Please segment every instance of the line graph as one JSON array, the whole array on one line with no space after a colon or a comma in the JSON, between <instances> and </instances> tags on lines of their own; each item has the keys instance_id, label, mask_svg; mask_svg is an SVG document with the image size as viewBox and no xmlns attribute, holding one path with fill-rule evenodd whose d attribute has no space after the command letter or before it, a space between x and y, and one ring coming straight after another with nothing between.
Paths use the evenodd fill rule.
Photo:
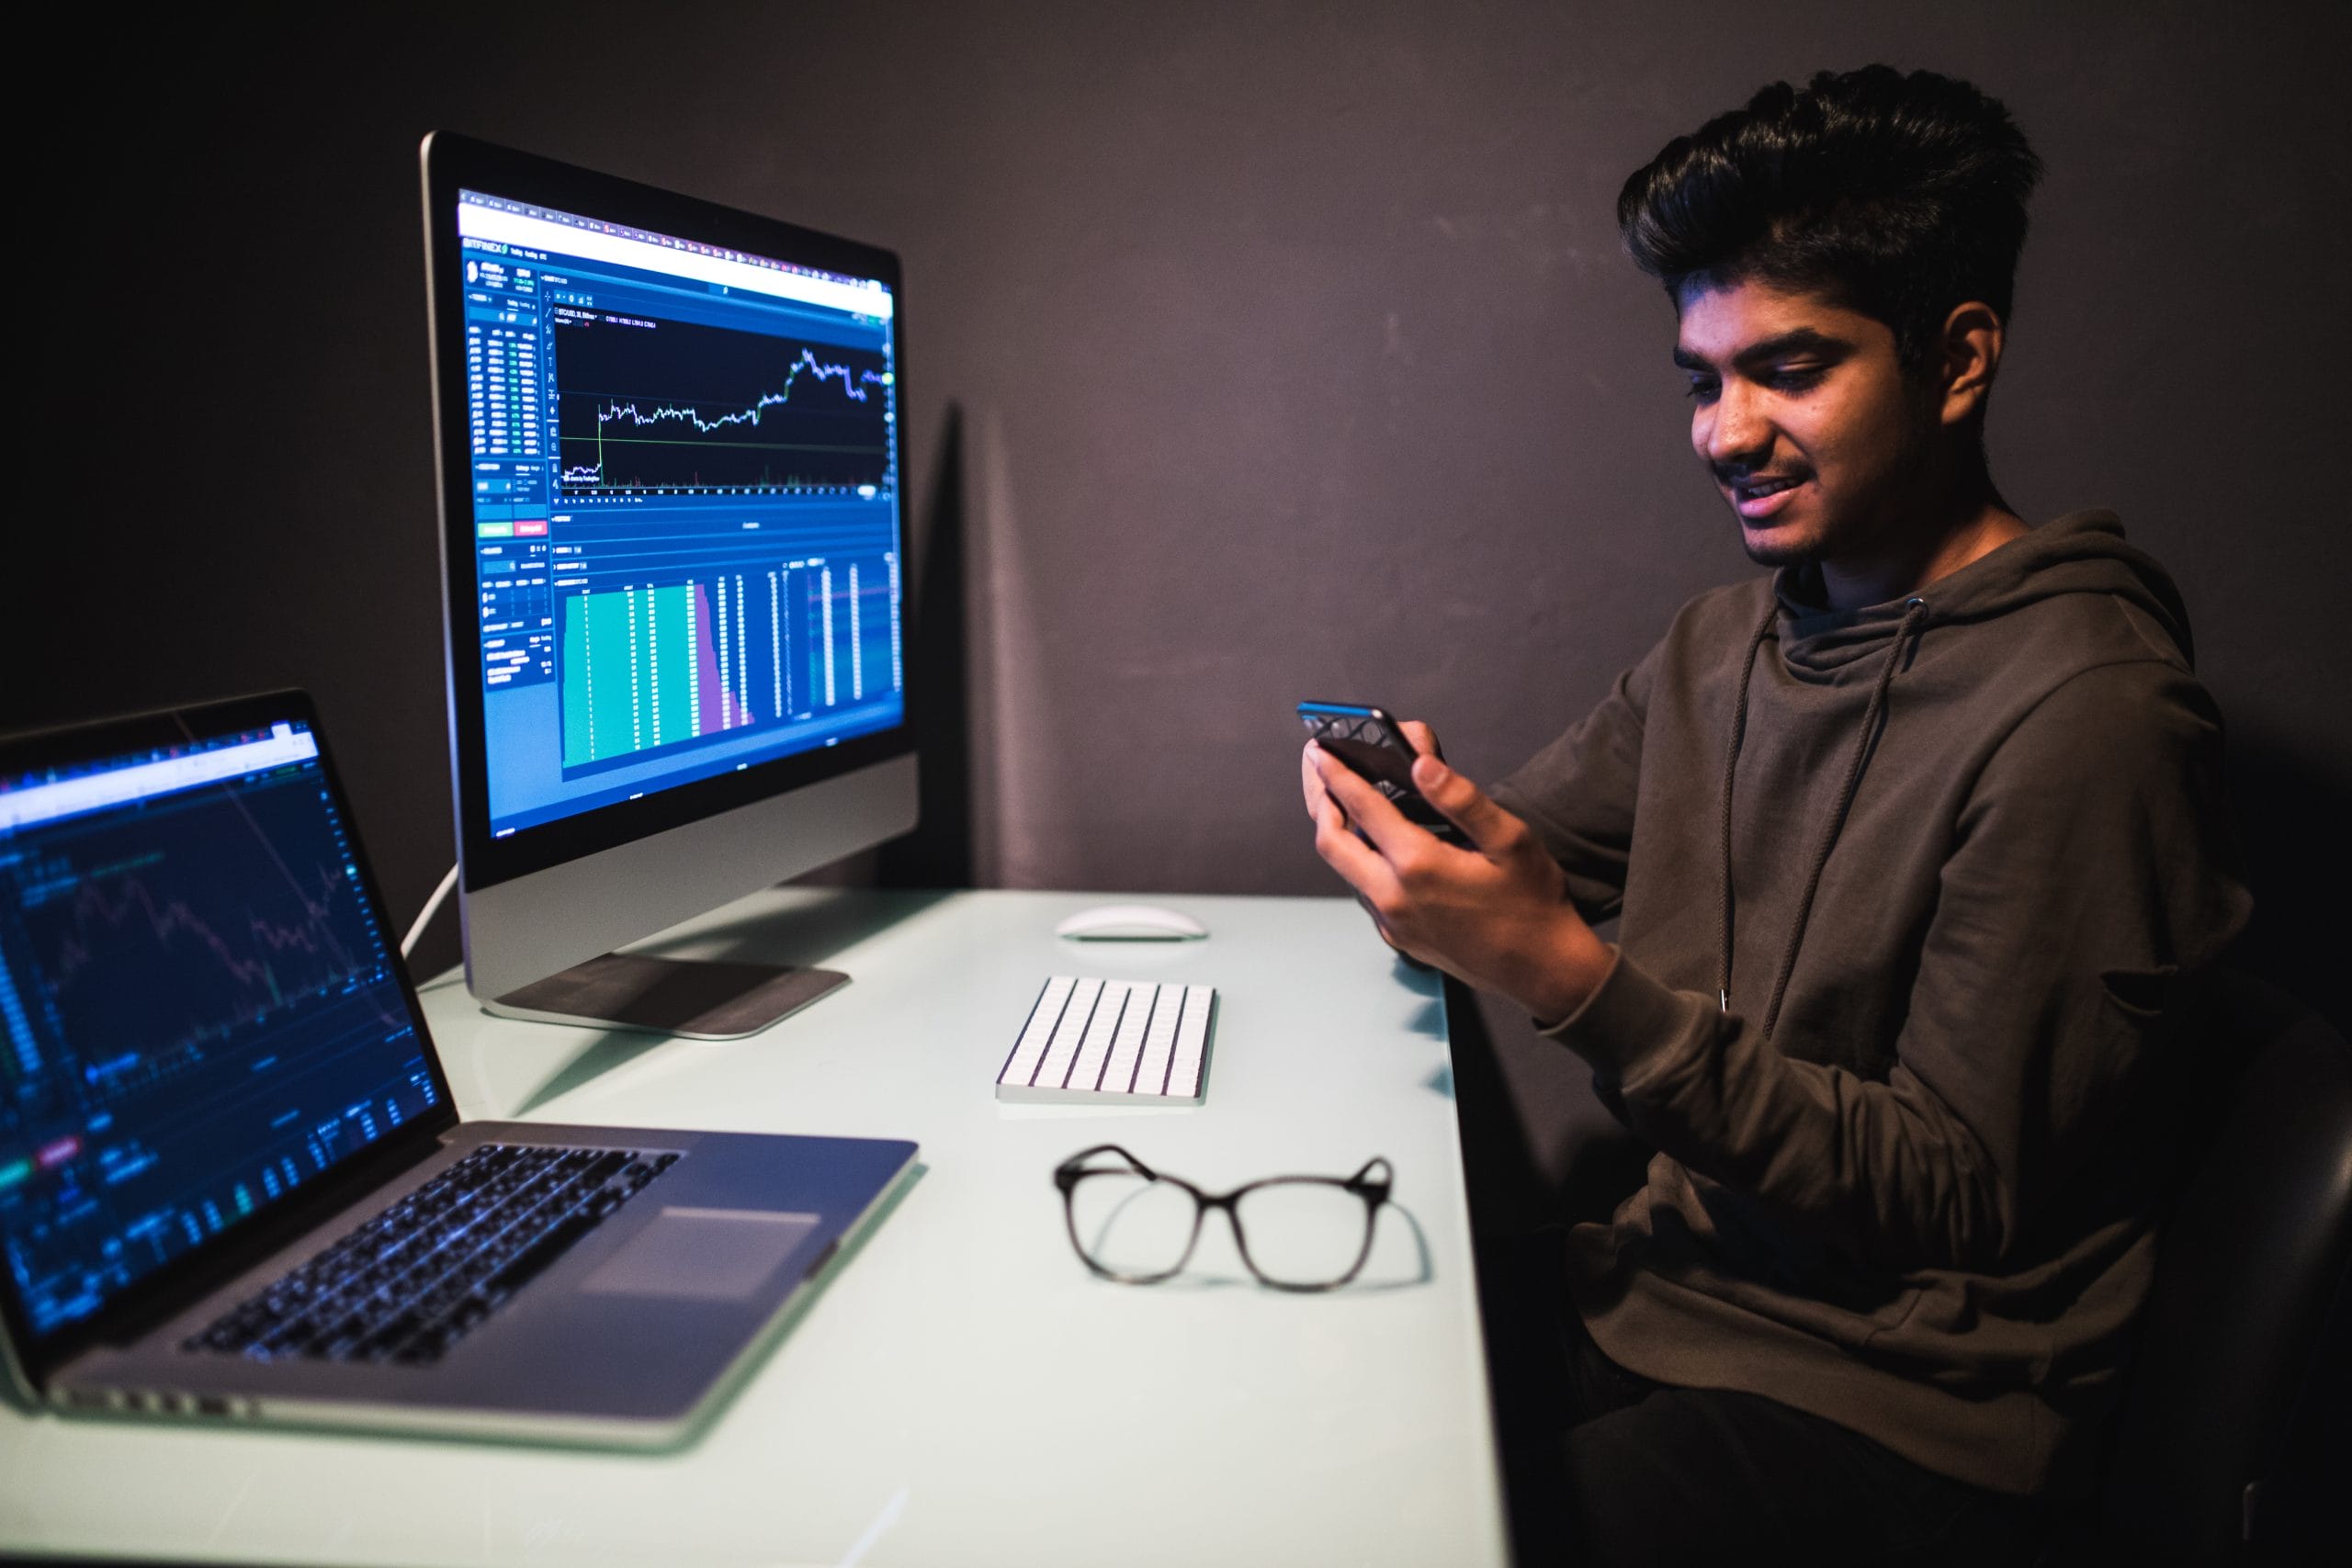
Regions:
<instances>
[{"instance_id":1,"label":"line graph","mask_svg":"<svg viewBox=\"0 0 2352 1568\"><path fill-rule=\"evenodd\" d=\"M436 1103L439 1094L408 1012L394 960L364 891L354 845L317 762L65 816L13 839L0 864L0 1008L18 1050L0 1069L0 1201L10 1204L8 1261L33 1322L43 1329L86 1316L148 1271L230 1228Z\"/></svg>"},{"instance_id":2,"label":"line graph","mask_svg":"<svg viewBox=\"0 0 2352 1568\"><path fill-rule=\"evenodd\" d=\"M278 976L280 960L293 959L296 971L331 970L325 976L311 975L295 988L311 988L320 977L346 979L355 965L332 926L333 907L339 894L347 896L347 883L328 866L314 867L318 892L301 896L302 919L286 924L248 909L241 935L247 939L244 954L181 897L163 897L136 875L122 878L119 895L111 895L104 882L85 882L74 898L72 931L59 943L54 970L59 988L66 988L123 940L135 916L144 920L143 940L168 947L185 936L187 944L209 953L232 984L270 1005L283 1001L286 989Z\"/></svg>"},{"instance_id":3,"label":"line graph","mask_svg":"<svg viewBox=\"0 0 2352 1568\"><path fill-rule=\"evenodd\" d=\"M797 490L888 484L894 378L882 353L664 319L567 311L554 318L559 490L567 494L689 490Z\"/></svg>"},{"instance_id":4,"label":"line graph","mask_svg":"<svg viewBox=\"0 0 2352 1568\"><path fill-rule=\"evenodd\" d=\"M299 780L248 791L239 799L201 795L145 820L95 828L48 864L46 876L23 902L23 925L49 1004L74 1019L78 1073L87 1092L109 1099L153 1085L238 1038L276 1013L370 986L384 976L386 957L361 905L345 848L317 806L315 782ZM254 874L272 855L290 874Z\"/></svg>"}]
</instances>

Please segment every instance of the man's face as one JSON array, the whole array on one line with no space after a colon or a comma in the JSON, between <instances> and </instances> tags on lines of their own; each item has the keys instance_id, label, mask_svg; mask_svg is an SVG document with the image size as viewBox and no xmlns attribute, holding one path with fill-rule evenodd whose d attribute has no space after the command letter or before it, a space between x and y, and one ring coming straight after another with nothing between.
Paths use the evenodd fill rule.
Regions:
<instances>
[{"instance_id":1,"label":"man's face","mask_svg":"<svg viewBox=\"0 0 2352 1568\"><path fill-rule=\"evenodd\" d=\"M1712 288L1692 287L1682 295L1675 360L1690 377L1692 445L1740 522L1745 547L1754 561L1770 567L1862 558L1896 533L1924 499L1938 414L1929 391L1900 372L1894 333L1886 324L1813 295L1747 281Z\"/></svg>"}]
</instances>

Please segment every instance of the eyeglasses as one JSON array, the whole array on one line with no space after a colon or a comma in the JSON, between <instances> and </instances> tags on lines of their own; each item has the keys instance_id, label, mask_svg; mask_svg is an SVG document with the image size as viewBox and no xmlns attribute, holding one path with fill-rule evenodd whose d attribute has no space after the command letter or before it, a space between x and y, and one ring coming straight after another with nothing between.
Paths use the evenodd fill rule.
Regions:
<instances>
[{"instance_id":1,"label":"eyeglasses","mask_svg":"<svg viewBox=\"0 0 2352 1568\"><path fill-rule=\"evenodd\" d=\"M1157 1171L1119 1145L1105 1144L1075 1154L1055 1169L1054 1181L1064 1199L1069 1235L1083 1262L1096 1274L1125 1283L1151 1284L1170 1279L1183 1269L1198 1239L1206 1211L1224 1210L1244 1262L1258 1280L1279 1290L1311 1292L1344 1285L1357 1275L1370 1254L1378 1211L1392 1194L1393 1166L1377 1156L1349 1178L1286 1176L1252 1182L1221 1195L1212 1195L1180 1179Z\"/></svg>"}]
</instances>

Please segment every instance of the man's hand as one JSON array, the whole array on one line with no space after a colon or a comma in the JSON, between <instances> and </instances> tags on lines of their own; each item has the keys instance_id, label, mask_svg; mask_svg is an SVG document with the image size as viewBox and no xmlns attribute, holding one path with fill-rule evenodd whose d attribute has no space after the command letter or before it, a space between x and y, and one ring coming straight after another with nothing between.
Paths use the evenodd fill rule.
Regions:
<instances>
[{"instance_id":1,"label":"man's hand","mask_svg":"<svg viewBox=\"0 0 2352 1568\"><path fill-rule=\"evenodd\" d=\"M1611 954L1566 900L1565 876L1522 822L1441 761L1427 727L1409 723L1405 733L1423 753L1414 765L1413 779L1420 793L1464 832L1471 848L1455 849L1405 818L1373 785L1312 742L1306 749L1302 779L1320 854L1362 897L1393 945L1471 984L1509 997L1540 1019L1557 1020L1574 1011L1607 975Z\"/></svg>"}]
</instances>

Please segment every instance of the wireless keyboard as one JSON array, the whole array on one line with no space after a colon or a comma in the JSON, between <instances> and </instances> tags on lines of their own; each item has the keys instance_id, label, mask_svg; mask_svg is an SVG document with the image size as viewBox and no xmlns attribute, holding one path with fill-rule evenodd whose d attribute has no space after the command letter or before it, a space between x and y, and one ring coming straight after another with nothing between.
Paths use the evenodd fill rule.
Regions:
<instances>
[{"instance_id":1,"label":"wireless keyboard","mask_svg":"<svg viewBox=\"0 0 2352 1568\"><path fill-rule=\"evenodd\" d=\"M1211 987L1054 976L1047 981L997 1078L996 1098L1012 1102L1197 1105L1204 1101L1216 992Z\"/></svg>"}]
</instances>

